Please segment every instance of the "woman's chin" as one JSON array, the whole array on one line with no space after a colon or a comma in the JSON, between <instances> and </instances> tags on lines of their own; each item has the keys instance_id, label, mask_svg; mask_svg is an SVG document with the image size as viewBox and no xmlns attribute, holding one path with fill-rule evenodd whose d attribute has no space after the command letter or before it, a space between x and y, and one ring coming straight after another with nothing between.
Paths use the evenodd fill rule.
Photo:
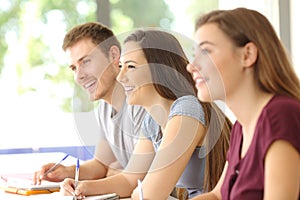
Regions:
<instances>
[{"instance_id":1,"label":"woman's chin","mask_svg":"<svg viewBox=\"0 0 300 200\"><path fill-rule=\"evenodd\" d=\"M213 100L210 95L206 95L202 93L201 94L198 90L197 96L200 101L205 102L212 102Z\"/></svg>"}]
</instances>

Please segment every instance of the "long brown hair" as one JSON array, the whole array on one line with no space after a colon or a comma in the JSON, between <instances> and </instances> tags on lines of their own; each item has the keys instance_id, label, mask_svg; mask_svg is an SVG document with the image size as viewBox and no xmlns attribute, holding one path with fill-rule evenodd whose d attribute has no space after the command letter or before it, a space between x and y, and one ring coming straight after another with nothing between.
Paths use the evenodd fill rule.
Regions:
<instances>
[{"instance_id":1,"label":"long brown hair","mask_svg":"<svg viewBox=\"0 0 300 200\"><path fill-rule=\"evenodd\" d=\"M195 30L196 30L203 25L209 23L216 23L221 30L231 39L236 46L241 47L250 42L254 43L258 49L258 57L254 67L256 82L263 91L287 96L300 100L300 82L291 64L288 56L274 29L266 17L256 11L243 8L238 8L231 10L216 10L200 17L196 22Z\"/></svg>"},{"instance_id":2,"label":"long brown hair","mask_svg":"<svg viewBox=\"0 0 300 200\"><path fill-rule=\"evenodd\" d=\"M187 72L186 67L189 62L178 40L171 34L164 31L149 29L151 30L137 30L125 39L124 43L131 41L138 42L143 51L150 68L153 83L156 90L162 97L173 100L186 95L192 95L196 96L197 90L191 75ZM208 103L200 102L204 110L207 130L206 136L204 141L207 151L205 155L206 157L206 164L204 186L204 191L210 191L216 184L219 179L226 161L226 155L229 145L230 132L232 125L230 121L218 107L218 106L213 103Z\"/></svg>"}]
</instances>

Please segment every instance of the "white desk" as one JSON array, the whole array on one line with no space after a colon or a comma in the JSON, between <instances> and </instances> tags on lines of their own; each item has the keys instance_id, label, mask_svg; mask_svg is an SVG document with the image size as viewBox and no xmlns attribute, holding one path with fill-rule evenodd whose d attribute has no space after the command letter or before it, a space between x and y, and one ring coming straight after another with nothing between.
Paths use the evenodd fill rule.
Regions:
<instances>
[{"instance_id":1,"label":"white desk","mask_svg":"<svg viewBox=\"0 0 300 200\"><path fill-rule=\"evenodd\" d=\"M70 197L64 196L60 196L60 194L45 194L37 195L25 196L13 194L10 194L0 191L0 200L72 200L72 197L68 196ZM120 200L130 200L130 198L123 198Z\"/></svg>"},{"instance_id":2,"label":"white desk","mask_svg":"<svg viewBox=\"0 0 300 200\"><path fill-rule=\"evenodd\" d=\"M66 154L61 152L56 152L52 153L37 153L15 154L4 154L0 155L0 173L7 174L28 173L32 173L35 171L39 170L41 166L47 163L51 162L55 163L61 160ZM46 194L26 196L14 194L5 193L4 191L0 190L0 200L21 200L25 199L36 200L67 200L71 198L62 196L58 193ZM71 156L70 156L61 164L67 165L76 164L77 159ZM126 198L123 200L130 200L130 198Z\"/></svg>"},{"instance_id":3,"label":"white desk","mask_svg":"<svg viewBox=\"0 0 300 200\"><path fill-rule=\"evenodd\" d=\"M57 162L61 160L66 154L62 152L55 152L51 153L35 153L13 154L1 154L0 157L0 173L6 174L4 173L32 173L35 171L39 170L41 166L50 162L56 163ZM75 164L77 159L71 156L70 156L65 160L64 160L62 164L66 165Z\"/></svg>"},{"instance_id":4,"label":"white desk","mask_svg":"<svg viewBox=\"0 0 300 200\"><path fill-rule=\"evenodd\" d=\"M0 174L30 174L40 169L41 166L47 163L52 162L56 163L62 159L66 154L61 152L56 152L52 153L36 153L14 154L0 154ZM40 197L43 197L39 195L25 196L19 195L6 193L0 189L0 200L6 200L39 199L46 199ZM76 164L77 159L71 156L70 156L61 164L67 165Z\"/></svg>"}]
</instances>

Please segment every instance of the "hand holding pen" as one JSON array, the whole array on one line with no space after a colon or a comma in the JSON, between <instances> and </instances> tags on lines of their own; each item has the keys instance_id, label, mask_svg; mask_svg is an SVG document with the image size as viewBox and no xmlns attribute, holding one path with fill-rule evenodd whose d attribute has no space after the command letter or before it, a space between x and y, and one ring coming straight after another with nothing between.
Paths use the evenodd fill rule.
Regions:
<instances>
[{"instance_id":1,"label":"hand holding pen","mask_svg":"<svg viewBox=\"0 0 300 200\"><path fill-rule=\"evenodd\" d=\"M54 164L55 163L49 163L41 167L41 170L34 173L32 179L32 184L34 185L39 184L37 185L41 184L41 181L45 179L46 180L55 182L59 182L66 178L66 167L61 165L61 164L69 155L70 154L66 154L60 161ZM53 176L49 177L48 175L57 169L60 168L60 172L55 176Z\"/></svg>"},{"instance_id":2,"label":"hand holding pen","mask_svg":"<svg viewBox=\"0 0 300 200\"><path fill-rule=\"evenodd\" d=\"M139 196L139 200L144 200L143 194L142 183L140 179L138 179L138 188Z\"/></svg>"},{"instance_id":3,"label":"hand holding pen","mask_svg":"<svg viewBox=\"0 0 300 200\"><path fill-rule=\"evenodd\" d=\"M68 153L65 157L64 157L58 162L49 169L43 174L43 176L47 176L48 174L56 169L69 155Z\"/></svg>"},{"instance_id":4,"label":"hand holding pen","mask_svg":"<svg viewBox=\"0 0 300 200\"><path fill-rule=\"evenodd\" d=\"M77 161L75 173L74 191L73 200L77 200L77 196L75 195L75 191L77 187L79 179L79 167L80 169L79 159L77 159Z\"/></svg>"}]
</instances>

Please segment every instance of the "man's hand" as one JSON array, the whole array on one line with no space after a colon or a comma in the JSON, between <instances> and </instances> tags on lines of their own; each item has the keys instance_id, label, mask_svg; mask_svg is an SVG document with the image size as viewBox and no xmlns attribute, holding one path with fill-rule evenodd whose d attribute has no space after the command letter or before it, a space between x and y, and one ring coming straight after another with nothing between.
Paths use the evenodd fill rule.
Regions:
<instances>
[{"instance_id":1,"label":"man's hand","mask_svg":"<svg viewBox=\"0 0 300 200\"><path fill-rule=\"evenodd\" d=\"M64 180L65 178L69 177L69 174L70 168L73 168L73 166L67 167L60 164L52 171L49 173L45 175L45 174L51 167L55 165L55 163L49 163L47 164L42 166L40 170L41 171L38 171L34 172L32 179L32 184L37 185L41 184L41 180L45 180L53 182L60 182Z\"/></svg>"}]
</instances>

